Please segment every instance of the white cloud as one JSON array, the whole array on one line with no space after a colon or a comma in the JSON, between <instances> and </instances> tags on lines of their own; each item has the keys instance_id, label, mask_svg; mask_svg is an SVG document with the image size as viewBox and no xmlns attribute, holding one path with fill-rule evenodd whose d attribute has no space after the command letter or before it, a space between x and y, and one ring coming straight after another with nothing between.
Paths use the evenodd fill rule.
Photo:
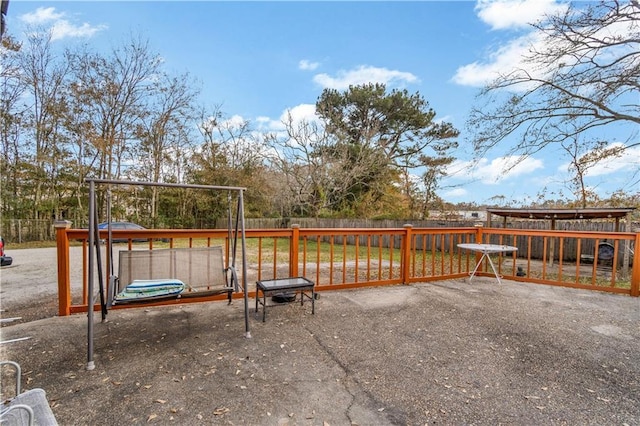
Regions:
<instances>
[{"instance_id":1,"label":"white cloud","mask_svg":"<svg viewBox=\"0 0 640 426\"><path fill-rule=\"evenodd\" d=\"M39 7L34 12L23 14L18 18L29 25L40 25L45 24L52 21L56 21L61 19L64 17L64 13L60 12L56 12L54 7Z\"/></svg>"},{"instance_id":2,"label":"white cloud","mask_svg":"<svg viewBox=\"0 0 640 426\"><path fill-rule=\"evenodd\" d=\"M335 77L324 73L315 75L312 80L324 88L329 88L339 90L344 90L353 85L361 85L371 83L383 83L387 85L419 82L418 78L411 73L370 66L360 66L350 71L340 70Z\"/></svg>"},{"instance_id":3,"label":"white cloud","mask_svg":"<svg viewBox=\"0 0 640 426\"><path fill-rule=\"evenodd\" d=\"M52 41L69 37L86 38L93 36L96 33L107 28L105 25L93 26L87 23L77 26L65 20L60 20L55 23L52 28Z\"/></svg>"},{"instance_id":4,"label":"white cloud","mask_svg":"<svg viewBox=\"0 0 640 426\"><path fill-rule=\"evenodd\" d=\"M468 161L455 161L448 167L447 172L448 176L453 178L464 179L478 180L486 185L496 185L514 178L530 174L536 170L544 168L543 161L535 158L529 157L523 159L518 156L504 156L490 160L486 158L481 159L476 163Z\"/></svg>"},{"instance_id":5,"label":"white cloud","mask_svg":"<svg viewBox=\"0 0 640 426\"><path fill-rule=\"evenodd\" d=\"M232 131L236 129L241 129L246 123L248 121L241 116L236 114L224 120L220 120L214 116L210 116L204 120L204 121L200 126L208 131L212 132L216 130L221 131Z\"/></svg>"},{"instance_id":6,"label":"white cloud","mask_svg":"<svg viewBox=\"0 0 640 426\"><path fill-rule=\"evenodd\" d=\"M501 74L506 74L517 69L527 69L531 74L545 73L545 68L534 70L523 61L524 57L532 51L544 49L542 35L536 32L530 31L525 34L512 38L487 54L484 59L459 67L451 81L466 86L483 87L492 81ZM479 0L476 6L479 18L488 24L495 30L503 29L522 28L540 19L546 14L554 14L562 12L568 4L560 4L555 0Z\"/></svg>"},{"instance_id":7,"label":"white cloud","mask_svg":"<svg viewBox=\"0 0 640 426\"><path fill-rule=\"evenodd\" d=\"M490 54L485 62L475 62L459 67L452 79L455 83L465 86L481 87L489 83L501 74L506 74L512 70L526 68L523 60L524 56L529 52L529 49L536 45L539 37L533 34L530 34L513 39Z\"/></svg>"},{"instance_id":8,"label":"white cloud","mask_svg":"<svg viewBox=\"0 0 640 426\"><path fill-rule=\"evenodd\" d=\"M318 119L316 113L315 104L301 104L287 110L281 115L280 119L286 121L289 115L294 123L309 122L317 121Z\"/></svg>"},{"instance_id":9,"label":"white cloud","mask_svg":"<svg viewBox=\"0 0 640 426\"><path fill-rule=\"evenodd\" d=\"M463 188L459 187L458 188L454 188L446 191L441 194L441 196L445 199L451 199L465 197L469 194L468 190L467 190Z\"/></svg>"},{"instance_id":10,"label":"white cloud","mask_svg":"<svg viewBox=\"0 0 640 426\"><path fill-rule=\"evenodd\" d=\"M58 40L69 37L86 38L93 36L94 34L107 28L107 25L99 25L95 26L88 23L77 25L65 19L66 15L64 12L57 12L54 7L40 7L33 12L24 14L20 16L21 20L29 25L38 26L51 25L51 40Z\"/></svg>"},{"instance_id":11,"label":"white cloud","mask_svg":"<svg viewBox=\"0 0 640 426\"><path fill-rule=\"evenodd\" d=\"M241 116L236 114L229 118L230 119L225 120L219 124L219 127L230 129L240 128L244 126L246 124L246 120Z\"/></svg>"},{"instance_id":12,"label":"white cloud","mask_svg":"<svg viewBox=\"0 0 640 426\"><path fill-rule=\"evenodd\" d=\"M313 70L317 69L320 65L320 63L316 62L312 62L308 60L304 59L300 61L298 66L300 70Z\"/></svg>"},{"instance_id":13,"label":"white cloud","mask_svg":"<svg viewBox=\"0 0 640 426\"><path fill-rule=\"evenodd\" d=\"M261 116L256 119L258 130L262 131L279 133L285 131L285 123L289 121L289 115L291 118L292 124L296 125L305 122L309 123L316 122L320 119L316 114L315 108L315 104L301 104L284 110L278 119L274 119L265 116Z\"/></svg>"},{"instance_id":14,"label":"white cloud","mask_svg":"<svg viewBox=\"0 0 640 426\"><path fill-rule=\"evenodd\" d=\"M567 4L560 4L555 0L479 0L475 8L481 20L491 26L493 30L509 29L516 28L526 28L532 23L542 18L547 14L554 14L566 9Z\"/></svg>"}]
</instances>

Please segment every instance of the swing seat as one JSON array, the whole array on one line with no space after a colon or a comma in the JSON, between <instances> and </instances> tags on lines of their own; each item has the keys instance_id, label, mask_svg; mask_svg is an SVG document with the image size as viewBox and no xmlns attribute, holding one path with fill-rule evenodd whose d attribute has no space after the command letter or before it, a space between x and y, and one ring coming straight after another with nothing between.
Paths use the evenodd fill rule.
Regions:
<instances>
[{"instance_id":1,"label":"swing seat","mask_svg":"<svg viewBox=\"0 0 640 426\"><path fill-rule=\"evenodd\" d=\"M124 303L145 300L153 300L165 298L179 297L186 287L182 281L174 279L154 279L152 280L135 280L125 288L122 292L118 293L114 299L115 303Z\"/></svg>"},{"instance_id":2,"label":"swing seat","mask_svg":"<svg viewBox=\"0 0 640 426\"><path fill-rule=\"evenodd\" d=\"M182 248L147 250L124 250L119 252L118 275L111 280L109 295L114 295L109 305L128 303L137 303L172 298L199 297L226 293L230 304L233 291L238 291L238 281L234 268L224 266L222 246L200 248Z\"/></svg>"}]
</instances>

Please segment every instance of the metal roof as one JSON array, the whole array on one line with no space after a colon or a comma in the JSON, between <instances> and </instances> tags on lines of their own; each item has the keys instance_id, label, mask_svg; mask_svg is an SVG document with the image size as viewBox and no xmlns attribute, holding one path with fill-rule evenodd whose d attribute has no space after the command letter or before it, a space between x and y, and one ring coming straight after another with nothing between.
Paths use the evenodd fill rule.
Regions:
<instances>
[{"instance_id":1,"label":"metal roof","mask_svg":"<svg viewBox=\"0 0 640 426\"><path fill-rule=\"evenodd\" d=\"M628 213L633 212L636 208L595 208L573 209L527 209L505 208L486 208L487 213L503 217L524 218L528 219L563 220L590 219L596 219L619 218L625 217Z\"/></svg>"}]
</instances>

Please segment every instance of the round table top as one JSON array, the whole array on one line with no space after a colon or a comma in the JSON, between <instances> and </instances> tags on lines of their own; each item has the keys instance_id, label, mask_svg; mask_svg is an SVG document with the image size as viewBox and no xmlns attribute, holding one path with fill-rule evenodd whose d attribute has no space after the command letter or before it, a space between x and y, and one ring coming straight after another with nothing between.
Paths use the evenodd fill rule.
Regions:
<instances>
[{"instance_id":1,"label":"round table top","mask_svg":"<svg viewBox=\"0 0 640 426\"><path fill-rule=\"evenodd\" d=\"M465 249L487 253L494 253L503 252L516 251L519 249L516 247L507 245L493 244L469 243L462 243L457 246L464 249Z\"/></svg>"}]
</instances>

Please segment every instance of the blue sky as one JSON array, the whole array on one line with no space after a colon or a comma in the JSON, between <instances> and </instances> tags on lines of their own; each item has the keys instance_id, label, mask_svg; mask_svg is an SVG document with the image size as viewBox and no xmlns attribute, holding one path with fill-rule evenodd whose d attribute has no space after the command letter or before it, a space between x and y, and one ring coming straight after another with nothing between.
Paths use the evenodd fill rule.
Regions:
<instances>
[{"instance_id":1,"label":"blue sky","mask_svg":"<svg viewBox=\"0 0 640 426\"><path fill-rule=\"evenodd\" d=\"M405 88L410 92L419 92L437 113L437 119L450 122L461 131L460 147L455 154L457 159L439 193L446 201L488 203L495 197L504 197L504 202L526 205L543 192L553 199L561 192L568 196L566 157L558 150L550 149L531 157L505 174L502 169L513 159L505 156L510 146L508 141L489 153L473 168L468 168L473 153L464 124L479 89L497 72L518 63L524 43L532 37L527 23L547 13L567 7L565 3L553 0L366 2L329 2L107 1L30 1L10 0L8 19L8 32L18 38L28 25L51 27L55 44L87 43L99 51L127 41L133 33L148 39L152 50L164 57L166 70L179 74L187 72L202 84L201 102L210 106L221 104L225 114L249 120L257 130L275 130L281 128L281 119L288 110L297 118L310 118L316 100L324 88L346 89L350 84L381 82L392 88ZM592 170L586 181L601 197L607 197L611 191L623 187L637 193L640 189L633 176L640 168L640 149ZM612 143L638 137L637 129L621 126L606 129Z\"/></svg>"}]
</instances>

